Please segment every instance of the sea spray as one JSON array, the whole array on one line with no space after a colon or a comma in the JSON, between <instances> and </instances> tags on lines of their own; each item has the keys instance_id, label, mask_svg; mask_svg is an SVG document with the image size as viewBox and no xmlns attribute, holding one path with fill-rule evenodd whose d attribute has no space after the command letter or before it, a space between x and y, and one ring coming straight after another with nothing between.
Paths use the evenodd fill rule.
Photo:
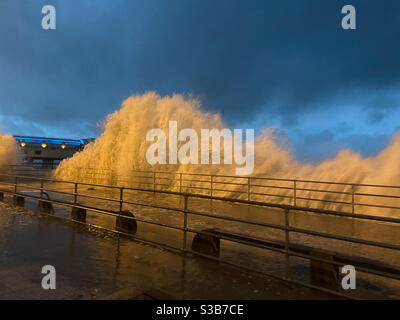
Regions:
<instances>
[{"instance_id":1,"label":"sea spray","mask_svg":"<svg viewBox=\"0 0 400 320\"><path fill-rule=\"evenodd\" d=\"M186 164L160 164L150 165L146 159L146 152L151 143L145 139L148 131L158 127L168 133L169 121L176 121L180 129L190 128L200 133L202 129L215 128L219 130L226 128L219 114L202 111L198 100L178 94L162 97L152 91L145 94L130 97L123 102L121 109L109 115L104 125L104 131L99 138L73 157L63 161L55 173L57 178L69 180L80 180L97 183L123 184L127 181L136 182L134 170L163 171L177 173L181 172L235 175L235 166L222 163L218 165ZM360 184L400 185L400 134L394 135L389 146L374 157L363 158L360 154L351 150L341 150L335 158L326 160L316 165L299 163L293 157L291 151L283 148L276 142L276 136L273 129L264 129L255 140L254 150L255 154L253 177L268 177L336 182L347 182L355 185ZM350 205L340 202L349 202L353 186L349 185L315 184L303 182L298 189L343 191L347 194L329 193L302 190L298 205L314 207L322 207L335 210L347 210ZM262 192L273 195L262 200L276 203L292 203L293 189L269 189ZM384 205L393 205L400 206L398 199L382 199ZM362 193L376 193L375 187L363 187ZM394 194L396 190L388 189L380 189L379 194ZM237 193L226 191L222 196L238 196ZM300 200L309 197L331 202ZM176 187L178 182L169 182L165 179L165 184L169 183L171 188ZM364 198L364 202L377 203L375 199ZM377 212L364 206L362 212ZM395 215L392 209L384 215ZM223 153L223 143L221 143L221 156ZM286 197L274 196L275 195L286 195Z\"/></svg>"},{"instance_id":2,"label":"sea spray","mask_svg":"<svg viewBox=\"0 0 400 320\"><path fill-rule=\"evenodd\" d=\"M11 135L5 135L0 133L0 168L2 168L9 165L13 165L16 163L17 155L17 148L16 143L14 139Z\"/></svg>"}]
</instances>

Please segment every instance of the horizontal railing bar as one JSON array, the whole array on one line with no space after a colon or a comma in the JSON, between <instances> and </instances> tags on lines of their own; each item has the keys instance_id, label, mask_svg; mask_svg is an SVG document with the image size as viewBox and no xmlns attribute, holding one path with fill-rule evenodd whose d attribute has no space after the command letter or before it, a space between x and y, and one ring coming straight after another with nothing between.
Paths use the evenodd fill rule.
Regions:
<instances>
[{"instance_id":1,"label":"horizontal railing bar","mask_svg":"<svg viewBox=\"0 0 400 320\"><path fill-rule=\"evenodd\" d=\"M225 216L215 215L211 214L207 214L200 212L189 210L188 213L206 216L219 219L225 220L229 220L243 223L256 225L261 226L265 226L276 229L285 230L293 232L316 236L321 237L338 240L357 243L374 246L390 249L396 250L400 250L400 246L394 245L378 242L342 236L319 232L303 229L292 227L288 227L265 223L259 223L255 221L250 222L246 220L236 218L232 218ZM220 216L221 218L217 217Z\"/></svg>"},{"instance_id":2,"label":"horizontal railing bar","mask_svg":"<svg viewBox=\"0 0 400 320\"><path fill-rule=\"evenodd\" d=\"M400 280L400 275L381 271L376 270L359 266L357 266L357 271L363 272L380 276L397 280ZM346 264L342 262L338 262L321 258L308 255L291 251L289 249L289 255L294 256L300 257L305 259L317 261L327 263L333 264L341 266L345 265ZM356 265L357 263L352 262Z\"/></svg>"},{"instance_id":3,"label":"horizontal railing bar","mask_svg":"<svg viewBox=\"0 0 400 320\"><path fill-rule=\"evenodd\" d=\"M262 188L260 187L271 188L278 189L293 190L293 187L276 186L266 185L250 184L250 187L257 187Z\"/></svg>"},{"instance_id":4,"label":"horizontal railing bar","mask_svg":"<svg viewBox=\"0 0 400 320\"><path fill-rule=\"evenodd\" d=\"M120 200L115 198L110 198L97 196L91 195L80 193L74 193L70 194L75 196L82 197L92 199L108 201L113 202L120 202Z\"/></svg>"},{"instance_id":5,"label":"horizontal railing bar","mask_svg":"<svg viewBox=\"0 0 400 320\"><path fill-rule=\"evenodd\" d=\"M154 178L151 176L141 176L133 175L133 177L137 178L152 179Z\"/></svg>"},{"instance_id":6,"label":"horizontal railing bar","mask_svg":"<svg viewBox=\"0 0 400 320\"><path fill-rule=\"evenodd\" d=\"M285 226L268 223L255 221L253 220L246 220L238 218L231 217L223 215L218 215L210 213L203 212L192 210L188 210L187 212L194 215L203 216L217 219L224 220L239 222L248 224L253 225L261 226L282 230L286 230Z\"/></svg>"},{"instance_id":7,"label":"horizontal railing bar","mask_svg":"<svg viewBox=\"0 0 400 320\"><path fill-rule=\"evenodd\" d=\"M307 254L298 253L291 250L281 249L267 245L263 244L256 243L227 236L218 234L218 238L229 241L263 249L265 249L283 254L283 255L288 254L292 256L296 256L310 260L327 263L333 265L342 266L346 263L326 259L319 257L314 256ZM400 281L400 276L397 274L390 273L379 271L373 269L357 266L357 270L368 273L371 273L385 277L389 277ZM212 231L200 230L188 228L187 231L194 233L212 236L216 236Z\"/></svg>"},{"instance_id":8,"label":"horizontal railing bar","mask_svg":"<svg viewBox=\"0 0 400 320\"><path fill-rule=\"evenodd\" d=\"M352 203L351 202L347 202L334 200L329 200L313 198L298 197L297 195L296 199L300 200L317 201L331 203L336 203L341 204L352 205Z\"/></svg>"},{"instance_id":9,"label":"horizontal railing bar","mask_svg":"<svg viewBox=\"0 0 400 320\"><path fill-rule=\"evenodd\" d=\"M179 179L177 179L171 178L173 179L166 177L161 177L157 176L156 179L162 180L175 181L179 181ZM150 177L153 178L155 177Z\"/></svg>"},{"instance_id":10,"label":"horizontal railing bar","mask_svg":"<svg viewBox=\"0 0 400 320\"><path fill-rule=\"evenodd\" d=\"M151 185L152 187L153 183L149 182L133 182L134 184L147 185ZM131 181L130 183L132 183Z\"/></svg>"},{"instance_id":11,"label":"horizontal railing bar","mask_svg":"<svg viewBox=\"0 0 400 320\"><path fill-rule=\"evenodd\" d=\"M391 218L369 215L357 214L356 216L352 214L350 215L343 212L309 208L303 207L262 202L228 198L223 197L219 197L204 195L194 194L188 193L187 195L191 197L203 198L224 201L241 203L278 208L284 209L305 211L319 213L343 216L356 217L362 219L374 220L397 223L400 223L400 219ZM129 190L141 191L146 192L155 192L174 195L183 196L184 193L172 191L160 190L146 189L140 188L124 187L124 189ZM97 184L83 183L79 182L78 184L81 185L103 187L109 187L114 189L118 189L121 187L115 186L103 185ZM69 183L76 184L73 182L66 181L60 180L60 181L44 178L43 178L37 180L41 180L48 181L59 183ZM354 205L373 206L359 203L358 203ZM304 198L304 200L315 200L317 199L312 199ZM390 208L397 209L395 207L386 207ZM226 191L221 189L220 191ZM347 204L352 204L350 203L344 203Z\"/></svg>"},{"instance_id":12,"label":"horizontal railing bar","mask_svg":"<svg viewBox=\"0 0 400 320\"><path fill-rule=\"evenodd\" d=\"M182 185L182 188L191 189L197 189L210 191L210 189L208 188L200 187L192 186ZM177 187L179 187L178 185Z\"/></svg>"},{"instance_id":13,"label":"horizontal railing bar","mask_svg":"<svg viewBox=\"0 0 400 320\"><path fill-rule=\"evenodd\" d=\"M180 173L180 172L176 174L182 174L183 176L186 175L191 176L195 175L200 176L207 176L211 177L211 175L210 174L202 173L187 173L189 172L182 173L184 172Z\"/></svg>"},{"instance_id":14,"label":"horizontal railing bar","mask_svg":"<svg viewBox=\"0 0 400 320\"><path fill-rule=\"evenodd\" d=\"M4 181L0 182L1 185L14 186L15 186L15 183L11 183L3 182Z\"/></svg>"},{"instance_id":15,"label":"horizontal railing bar","mask_svg":"<svg viewBox=\"0 0 400 320\"><path fill-rule=\"evenodd\" d=\"M225 182L220 182L213 180L213 184L231 185L247 186L249 185L246 183L241 183Z\"/></svg>"},{"instance_id":16,"label":"horizontal railing bar","mask_svg":"<svg viewBox=\"0 0 400 320\"><path fill-rule=\"evenodd\" d=\"M28 179L33 180L33 179L46 181L48 182L65 183L71 184L75 184L77 182L62 180L57 180L46 178L40 178L33 176L24 176L16 175L4 174L0 173L0 176L5 176L15 178L24 178Z\"/></svg>"},{"instance_id":17,"label":"horizontal railing bar","mask_svg":"<svg viewBox=\"0 0 400 320\"><path fill-rule=\"evenodd\" d=\"M398 245L393 245L380 242L377 242L368 240L364 240L355 238L336 235L314 231L303 229L292 227L288 227L288 231L299 233L316 236L326 238L344 241L349 242L356 243L373 246L389 249L398 250L400 251L400 246Z\"/></svg>"},{"instance_id":18,"label":"horizontal railing bar","mask_svg":"<svg viewBox=\"0 0 400 320\"><path fill-rule=\"evenodd\" d=\"M183 177L181 181L184 182L200 182L208 184L212 183L211 182L211 180L201 180L185 179ZM179 179L175 179L175 181L180 181Z\"/></svg>"},{"instance_id":19,"label":"horizontal railing bar","mask_svg":"<svg viewBox=\"0 0 400 320\"><path fill-rule=\"evenodd\" d=\"M384 205L372 204L358 203L353 204L359 206L374 207L378 208L393 209L400 209L400 207L388 206Z\"/></svg>"},{"instance_id":20,"label":"horizontal railing bar","mask_svg":"<svg viewBox=\"0 0 400 320\"><path fill-rule=\"evenodd\" d=\"M275 248L275 247L262 244L253 243L245 240L242 240L227 236L223 235L218 235L218 238L222 240L227 240L233 242L247 245L264 249L268 249L268 250L284 254L286 254L287 251L284 249ZM189 228L187 228L187 231L193 233L211 236L214 236L214 234L205 230L201 230Z\"/></svg>"},{"instance_id":21,"label":"horizontal railing bar","mask_svg":"<svg viewBox=\"0 0 400 320\"><path fill-rule=\"evenodd\" d=\"M329 193L338 194L351 195L354 193L350 192L341 191L325 190L316 189L298 188L296 186L296 191L303 191L320 192ZM289 188L292 189L294 188Z\"/></svg>"},{"instance_id":22,"label":"horizontal railing bar","mask_svg":"<svg viewBox=\"0 0 400 320\"><path fill-rule=\"evenodd\" d=\"M0 184L10 186L15 186L15 183L13 182L9 182L11 183L3 182L4 181L0 182Z\"/></svg>"},{"instance_id":23,"label":"horizontal railing bar","mask_svg":"<svg viewBox=\"0 0 400 320\"><path fill-rule=\"evenodd\" d=\"M400 219L394 218L377 216L358 213L355 214L341 211L333 211L321 209L314 208L300 207L291 207L291 210L318 213L332 215L340 216L359 219L385 222L396 223L400 223Z\"/></svg>"},{"instance_id":24,"label":"horizontal railing bar","mask_svg":"<svg viewBox=\"0 0 400 320\"><path fill-rule=\"evenodd\" d=\"M280 181L293 182L295 181L299 183L313 183L320 184L345 185L352 186L371 187L394 188L400 188L400 185L390 185L368 184L341 182L309 180L301 179L287 179L283 178L261 177L253 176L245 177L241 177L229 175L210 174L200 173L187 173L159 171L156 171L156 173L174 175L180 175L178 174L186 175L209 176L225 178L244 179L250 178L252 180L263 180ZM91 169L95 170L112 171L111 169L83 168L77 168L77 170L81 169L82 170L86 170ZM132 170L132 172L150 173L154 173L154 171L138 170Z\"/></svg>"},{"instance_id":25,"label":"horizontal railing bar","mask_svg":"<svg viewBox=\"0 0 400 320\"><path fill-rule=\"evenodd\" d=\"M342 216L361 219L382 221L385 222L400 223L400 219L370 215L360 214L362 213L353 214L344 212L313 208L304 207L288 205L279 204L271 203L267 203L258 201L228 198L222 197L218 197L206 195L190 194L189 192L188 196L191 197L222 201L233 202L255 205L259 206L284 209L300 211L318 213L332 215Z\"/></svg>"},{"instance_id":26,"label":"horizontal railing bar","mask_svg":"<svg viewBox=\"0 0 400 320\"><path fill-rule=\"evenodd\" d=\"M312 180L299 180L295 179L297 180L292 180L290 181L295 181L301 183L308 183L323 184L342 185L352 186L367 187L373 187L392 188L400 188L400 186L399 185L395 186L388 185L384 185L364 184L355 183L335 182L322 181Z\"/></svg>"},{"instance_id":27,"label":"horizontal railing bar","mask_svg":"<svg viewBox=\"0 0 400 320\"><path fill-rule=\"evenodd\" d=\"M76 193L64 191L49 189L43 189L43 193L44 192L48 192L61 194L75 196L73 195L78 195L78 193ZM42 191L40 188L36 188L34 189L38 192Z\"/></svg>"},{"instance_id":28,"label":"horizontal railing bar","mask_svg":"<svg viewBox=\"0 0 400 320\"><path fill-rule=\"evenodd\" d=\"M252 195L267 196L279 197L284 198L293 198L293 196L287 195L273 194L265 193L261 193L254 192L250 193Z\"/></svg>"},{"instance_id":29,"label":"horizontal railing bar","mask_svg":"<svg viewBox=\"0 0 400 320\"><path fill-rule=\"evenodd\" d=\"M24 185L19 185L18 183L18 188L23 188L31 190L37 190L39 189L40 191L40 188L30 186ZM14 185L15 187L15 184Z\"/></svg>"},{"instance_id":30,"label":"horizontal railing bar","mask_svg":"<svg viewBox=\"0 0 400 320\"><path fill-rule=\"evenodd\" d=\"M213 188L213 191L229 192L237 193L246 194L247 194L247 191L234 190L222 189L217 188Z\"/></svg>"},{"instance_id":31,"label":"horizontal railing bar","mask_svg":"<svg viewBox=\"0 0 400 320\"><path fill-rule=\"evenodd\" d=\"M151 204L142 203L130 201L125 201L124 199L123 203L126 204L136 205L141 206L150 207L158 209L171 210L169 211L182 212L183 214L184 210L185 209L171 207L167 206L163 206Z\"/></svg>"},{"instance_id":32,"label":"horizontal railing bar","mask_svg":"<svg viewBox=\"0 0 400 320\"><path fill-rule=\"evenodd\" d=\"M156 183L155 186L165 186L170 187L170 185L168 184Z\"/></svg>"},{"instance_id":33,"label":"horizontal railing bar","mask_svg":"<svg viewBox=\"0 0 400 320\"><path fill-rule=\"evenodd\" d=\"M375 194L361 193L354 193L354 195L364 196L381 197L390 198L394 198L399 199L400 197L400 196L390 195Z\"/></svg>"}]
</instances>

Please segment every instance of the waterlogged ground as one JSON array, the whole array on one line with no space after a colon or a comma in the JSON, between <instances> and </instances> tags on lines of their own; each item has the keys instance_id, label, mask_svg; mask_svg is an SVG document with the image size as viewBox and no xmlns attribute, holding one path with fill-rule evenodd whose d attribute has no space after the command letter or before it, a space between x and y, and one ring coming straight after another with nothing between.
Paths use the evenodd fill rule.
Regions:
<instances>
[{"instance_id":1,"label":"waterlogged ground","mask_svg":"<svg viewBox=\"0 0 400 320\"><path fill-rule=\"evenodd\" d=\"M204 259L185 256L143 244L93 231L79 225L42 216L25 209L17 209L6 204L0 204L0 299L85 299L112 298L125 299L134 297L146 291L156 289L178 299L326 299L334 297L319 292L296 286L290 286L283 282L269 278L243 272L235 268ZM43 290L41 286L42 277L41 270L44 265L53 265L56 269L56 290Z\"/></svg>"},{"instance_id":2,"label":"waterlogged ground","mask_svg":"<svg viewBox=\"0 0 400 320\"><path fill-rule=\"evenodd\" d=\"M399 227L392 224L371 222L362 220L319 215L302 212L291 212L289 220L291 226L312 230L368 240L400 245ZM285 275L285 257L278 253L225 241L221 241L221 258L247 267L281 276ZM400 266L400 252L359 244L321 238L292 233L290 237L291 242L302 244L335 252L373 259L394 266ZM273 210L269 208L252 207L232 203L197 199L192 198L188 201L189 209L244 219L284 225L284 215L281 209ZM195 215L188 215L188 227L193 229L200 230L212 227L216 227L269 239L278 240L284 240L284 233L279 230ZM366 298L400 298L400 281L387 279L369 275L359 272L357 276L357 295ZM134 213L136 217L170 225L183 227L183 213L176 211L129 204L124 204L123 210L129 210ZM181 248L183 237L180 231L138 222L138 236L144 239L155 241ZM183 208L183 198L166 195L162 196L151 193L140 193L124 190L124 200L146 204L155 204L172 208ZM309 262L298 258L290 257L291 275L297 279L308 282L309 276ZM81 194L119 200L119 190L85 187L81 186L78 190ZM87 222L110 229L115 229L115 217L88 212ZM91 206L119 210L119 201L93 199L80 196L77 201ZM92 245L102 260L112 265L110 258L117 249L102 249L101 242ZM68 192L73 192L72 188L65 184L50 184L46 189ZM50 198L72 201L74 196L48 191ZM61 217L69 217L71 209L55 206L55 215ZM128 247L136 245L129 241L130 245L122 243L120 253L126 245L127 254L134 254L140 249ZM19 191L37 195L27 184L27 189L22 187ZM37 203L33 201L27 201L26 207L36 209ZM189 247L193 237L194 233L189 233L187 241ZM201 263L217 266L215 262L209 261ZM146 246L147 250L161 250ZM220 272L219 269L211 270L210 273ZM73 234L78 234L75 226ZM224 293L226 289L221 289L220 293ZM256 289L258 294L263 290ZM194 260L204 261L198 258ZM82 232L82 236L87 233Z\"/></svg>"}]
</instances>

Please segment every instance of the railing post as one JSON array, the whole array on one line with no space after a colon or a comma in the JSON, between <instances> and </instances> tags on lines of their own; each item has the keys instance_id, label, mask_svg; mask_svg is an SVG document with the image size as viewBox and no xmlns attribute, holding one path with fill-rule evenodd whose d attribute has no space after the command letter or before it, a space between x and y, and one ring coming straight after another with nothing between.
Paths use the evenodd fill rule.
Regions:
<instances>
[{"instance_id":1,"label":"railing post","mask_svg":"<svg viewBox=\"0 0 400 320\"><path fill-rule=\"evenodd\" d=\"M40 193L40 198L43 198L44 182L44 180L43 179L39 179L41 180Z\"/></svg>"},{"instance_id":2,"label":"railing post","mask_svg":"<svg viewBox=\"0 0 400 320\"><path fill-rule=\"evenodd\" d=\"M153 175L153 189L155 195L156 187L156 173L154 170Z\"/></svg>"},{"instance_id":3,"label":"railing post","mask_svg":"<svg viewBox=\"0 0 400 320\"><path fill-rule=\"evenodd\" d=\"M213 177L215 176L211 175L210 176L211 179L210 184L210 194L212 198L213 196Z\"/></svg>"},{"instance_id":4,"label":"railing post","mask_svg":"<svg viewBox=\"0 0 400 320\"><path fill-rule=\"evenodd\" d=\"M119 207L119 211L121 214L123 207L123 193L124 187L120 187L120 198L119 203L120 203Z\"/></svg>"},{"instance_id":5,"label":"railing post","mask_svg":"<svg viewBox=\"0 0 400 320\"><path fill-rule=\"evenodd\" d=\"M183 244L183 251L186 252L187 250L187 224L188 206L188 196L186 193L184 196L184 227Z\"/></svg>"},{"instance_id":6,"label":"railing post","mask_svg":"<svg viewBox=\"0 0 400 320\"><path fill-rule=\"evenodd\" d=\"M354 206L355 200L355 187L353 184L351 189L352 189L351 193L352 191L352 214L356 213L355 212L355 204Z\"/></svg>"},{"instance_id":7,"label":"railing post","mask_svg":"<svg viewBox=\"0 0 400 320\"><path fill-rule=\"evenodd\" d=\"M250 201L250 177L248 177L247 187L249 188L247 188L248 190L247 189L248 199L246 200Z\"/></svg>"},{"instance_id":8,"label":"railing post","mask_svg":"<svg viewBox=\"0 0 400 320\"><path fill-rule=\"evenodd\" d=\"M297 204L296 195L297 191L297 187L296 180L293 180L293 205L296 206Z\"/></svg>"},{"instance_id":9,"label":"railing post","mask_svg":"<svg viewBox=\"0 0 400 320\"><path fill-rule=\"evenodd\" d=\"M15 177L14 192L17 193L18 179L18 178L16 175Z\"/></svg>"},{"instance_id":10,"label":"railing post","mask_svg":"<svg viewBox=\"0 0 400 320\"><path fill-rule=\"evenodd\" d=\"M289 226L290 228L289 217L289 208L285 208L285 249L286 253L285 257L286 267L286 280L289 280L290 278L290 257L289 253L290 247L290 233Z\"/></svg>"},{"instance_id":11,"label":"railing post","mask_svg":"<svg viewBox=\"0 0 400 320\"><path fill-rule=\"evenodd\" d=\"M181 194L182 192L182 173L180 173L180 190L179 188Z\"/></svg>"},{"instance_id":12,"label":"railing post","mask_svg":"<svg viewBox=\"0 0 400 320\"><path fill-rule=\"evenodd\" d=\"M78 188L78 184L76 181L74 184L74 204L78 203L77 202L77 196Z\"/></svg>"}]
</instances>

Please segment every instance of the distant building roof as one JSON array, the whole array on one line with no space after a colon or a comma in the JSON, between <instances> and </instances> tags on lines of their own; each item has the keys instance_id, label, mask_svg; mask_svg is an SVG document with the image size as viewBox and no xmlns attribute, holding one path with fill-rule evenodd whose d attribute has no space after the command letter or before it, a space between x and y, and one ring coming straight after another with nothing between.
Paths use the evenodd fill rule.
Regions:
<instances>
[{"instance_id":1,"label":"distant building roof","mask_svg":"<svg viewBox=\"0 0 400 320\"><path fill-rule=\"evenodd\" d=\"M64 143L67 145L76 146L84 145L94 140L92 138L88 139L79 139L81 140L73 139L52 138L40 137L24 136L14 135L14 138L19 141L25 140L26 143L37 143L41 144L44 140L47 144L51 144L62 145L60 144Z\"/></svg>"}]
</instances>

